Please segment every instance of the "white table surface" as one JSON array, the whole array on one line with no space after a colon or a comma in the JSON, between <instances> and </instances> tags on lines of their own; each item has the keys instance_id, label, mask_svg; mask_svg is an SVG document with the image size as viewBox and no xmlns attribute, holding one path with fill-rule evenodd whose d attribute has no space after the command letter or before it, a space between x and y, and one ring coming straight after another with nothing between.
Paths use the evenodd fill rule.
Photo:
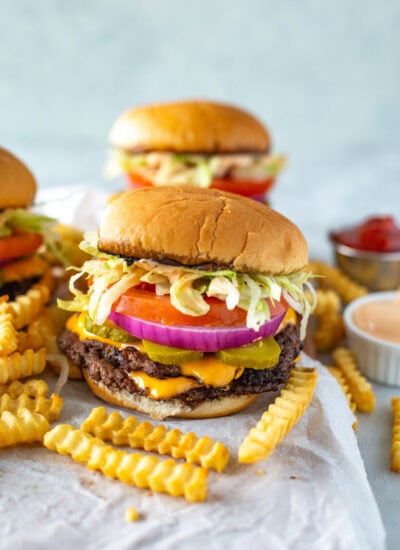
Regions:
<instances>
[{"instance_id":1,"label":"white table surface","mask_svg":"<svg viewBox=\"0 0 400 550\"><path fill-rule=\"evenodd\" d=\"M394 214L400 222L400 155L395 151L360 151L346 151L318 160L308 161L292 158L288 168L272 195L273 206L297 223L303 231L309 243L311 257L330 261L331 253L326 234L329 229L359 221L369 215L378 213ZM387 546L389 550L400 548L400 475L390 472L390 452L392 419L390 405L391 395L400 395L400 388L392 388L374 383L377 400L376 410L372 415L358 414L359 426L357 433L360 450L364 460L369 480L378 504L387 533ZM104 150L94 149L82 150L78 147L63 150L59 148L44 151L38 145L24 149L44 186L80 183L104 187L100 174ZM110 186L110 190L116 188L115 184Z\"/></svg>"},{"instance_id":2,"label":"white table surface","mask_svg":"<svg viewBox=\"0 0 400 550\"><path fill-rule=\"evenodd\" d=\"M377 400L375 412L370 415L358 413L359 425L357 434L360 451L363 458L369 481L377 502L387 534L387 548L393 550L400 548L400 475L390 471L390 457L392 416L390 403L392 395L400 395L400 389L375 383L373 385Z\"/></svg>"}]
</instances>

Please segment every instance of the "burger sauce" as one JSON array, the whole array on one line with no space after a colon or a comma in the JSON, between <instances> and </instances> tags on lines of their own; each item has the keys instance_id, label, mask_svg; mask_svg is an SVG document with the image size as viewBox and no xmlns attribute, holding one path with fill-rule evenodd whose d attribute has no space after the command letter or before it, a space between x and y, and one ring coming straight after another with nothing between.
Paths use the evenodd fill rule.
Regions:
<instances>
[{"instance_id":1,"label":"burger sauce","mask_svg":"<svg viewBox=\"0 0 400 550\"><path fill-rule=\"evenodd\" d=\"M400 344L400 292L396 300L385 300L366 303L357 308L353 313L353 321L358 328L369 335L388 342Z\"/></svg>"}]
</instances>

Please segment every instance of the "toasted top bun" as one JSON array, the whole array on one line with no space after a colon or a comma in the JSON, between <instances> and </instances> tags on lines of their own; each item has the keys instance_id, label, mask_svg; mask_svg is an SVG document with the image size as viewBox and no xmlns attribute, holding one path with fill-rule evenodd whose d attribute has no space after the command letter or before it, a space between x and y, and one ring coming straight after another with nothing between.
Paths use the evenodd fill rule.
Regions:
<instances>
[{"instance_id":1,"label":"toasted top bun","mask_svg":"<svg viewBox=\"0 0 400 550\"><path fill-rule=\"evenodd\" d=\"M203 189L186 186L169 186L142 188L122 194L109 204L103 216L99 232L99 248L111 254L150 259L163 262L172 260L188 266L211 264L216 268L228 267L238 272L254 272L268 274L288 274L304 267L308 259L307 244L300 230L286 218L265 205L239 195L208 189Z\"/></svg>"},{"instance_id":2,"label":"toasted top bun","mask_svg":"<svg viewBox=\"0 0 400 550\"><path fill-rule=\"evenodd\" d=\"M134 152L162 151L211 154L224 153L253 152L267 152L270 147L270 136L262 124L254 117L241 109L227 105L202 101L189 101L191 102L165 103L139 107L127 111L120 115L113 127L110 134L110 142L114 146Z\"/></svg>"},{"instance_id":3,"label":"toasted top bun","mask_svg":"<svg viewBox=\"0 0 400 550\"><path fill-rule=\"evenodd\" d=\"M36 182L33 175L24 163L8 151L0 147L0 209L11 208L27 208L32 202L36 192Z\"/></svg>"}]
</instances>

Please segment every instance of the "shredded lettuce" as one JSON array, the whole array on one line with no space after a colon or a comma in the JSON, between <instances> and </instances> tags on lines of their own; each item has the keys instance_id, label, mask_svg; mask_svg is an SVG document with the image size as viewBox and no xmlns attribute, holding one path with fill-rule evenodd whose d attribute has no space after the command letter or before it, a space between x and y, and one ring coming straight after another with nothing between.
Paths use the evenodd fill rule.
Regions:
<instances>
[{"instance_id":1,"label":"shredded lettuce","mask_svg":"<svg viewBox=\"0 0 400 550\"><path fill-rule=\"evenodd\" d=\"M156 185L189 184L205 188L209 187L215 178L224 178L228 175L230 179L260 181L278 175L286 164L286 160L282 155L272 154L257 155L245 154L208 155L162 153L132 154L118 149L113 149L105 168L105 176L112 178L124 172L134 172L151 181Z\"/></svg>"},{"instance_id":2,"label":"shredded lettuce","mask_svg":"<svg viewBox=\"0 0 400 550\"><path fill-rule=\"evenodd\" d=\"M5 237L10 235L17 230L21 230L25 231L45 234L53 226L55 221L51 218L22 209L7 209L0 213L0 237Z\"/></svg>"},{"instance_id":3,"label":"shredded lettuce","mask_svg":"<svg viewBox=\"0 0 400 550\"><path fill-rule=\"evenodd\" d=\"M85 234L85 240L80 244L80 248L95 258L85 262L81 268L70 268L78 271L70 280L70 290L73 296L71 301L58 300L58 306L69 311L87 311L92 320L101 326L109 316L113 303L129 289L143 282L154 284L157 295L169 294L172 306L184 314L199 317L206 314L210 309L204 297L214 297L225 302L229 310L239 307L247 312L246 326L257 331L271 316L267 297L273 304L284 298L295 311L302 315L301 330L301 338L304 339L307 322L310 314L315 306L315 292L309 281L314 275L310 273L300 272L284 275L266 275L250 273L237 273L228 269L217 271L207 271L179 266L170 266L150 260L140 259L130 265L123 259L99 251L96 245L97 233ZM92 279L88 292L84 293L75 287L75 282L82 276Z\"/></svg>"},{"instance_id":4,"label":"shredded lettuce","mask_svg":"<svg viewBox=\"0 0 400 550\"><path fill-rule=\"evenodd\" d=\"M233 281L228 278L229 277L217 275L211 279L207 289L207 297L215 297L221 300L226 302L226 306L228 310L232 310L239 305L240 297L240 293L238 288L238 284L236 280Z\"/></svg>"},{"instance_id":5,"label":"shredded lettuce","mask_svg":"<svg viewBox=\"0 0 400 550\"><path fill-rule=\"evenodd\" d=\"M38 233L43 235L46 248L61 261L62 265L68 265L68 260L63 253L60 244L60 236L52 230L57 222L52 218L24 209L17 208L15 209L7 209L0 213L0 238L8 237L18 230L27 232Z\"/></svg>"}]
</instances>

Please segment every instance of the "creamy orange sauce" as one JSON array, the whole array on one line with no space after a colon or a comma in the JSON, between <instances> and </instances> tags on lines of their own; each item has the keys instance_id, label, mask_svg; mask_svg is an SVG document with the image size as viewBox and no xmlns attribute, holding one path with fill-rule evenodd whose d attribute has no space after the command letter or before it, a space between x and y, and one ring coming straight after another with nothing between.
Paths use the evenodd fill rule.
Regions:
<instances>
[{"instance_id":1,"label":"creamy orange sauce","mask_svg":"<svg viewBox=\"0 0 400 550\"><path fill-rule=\"evenodd\" d=\"M395 300L385 300L366 303L357 308L353 313L353 321L357 327L371 336L393 343L400 343L400 297Z\"/></svg>"}]
</instances>

